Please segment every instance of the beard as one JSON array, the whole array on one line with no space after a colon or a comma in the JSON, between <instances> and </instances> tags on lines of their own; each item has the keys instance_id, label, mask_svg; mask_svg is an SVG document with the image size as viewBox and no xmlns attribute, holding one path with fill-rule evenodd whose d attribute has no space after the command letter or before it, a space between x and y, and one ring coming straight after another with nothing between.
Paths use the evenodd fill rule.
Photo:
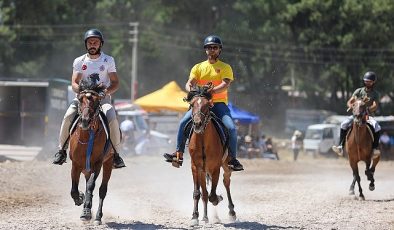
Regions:
<instances>
[{"instance_id":1,"label":"beard","mask_svg":"<svg viewBox=\"0 0 394 230\"><path fill-rule=\"evenodd\" d=\"M97 48L90 48L88 51L89 55L96 55L100 54L101 50L101 48L95 49Z\"/></svg>"},{"instance_id":2,"label":"beard","mask_svg":"<svg viewBox=\"0 0 394 230\"><path fill-rule=\"evenodd\" d=\"M220 56L217 54L209 54L207 55L209 60L215 60Z\"/></svg>"}]
</instances>

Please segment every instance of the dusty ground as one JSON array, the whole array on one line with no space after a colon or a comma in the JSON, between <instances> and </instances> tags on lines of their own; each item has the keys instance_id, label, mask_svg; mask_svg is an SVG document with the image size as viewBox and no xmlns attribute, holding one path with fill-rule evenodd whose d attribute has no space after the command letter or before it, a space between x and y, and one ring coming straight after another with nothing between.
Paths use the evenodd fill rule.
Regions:
<instances>
[{"instance_id":1,"label":"dusty ground","mask_svg":"<svg viewBox=\"0 0 394 230\"><path fill-rule=\"evenodd\" d=\"M177 169L172 167L159 156L140 156L126 159L127 168L113 171L108 194L103 207L104 216L102 226L96 226L91 223L82 223L79 219L82 208L74 205L69 193L71 188L70 175L70 162L62 166L54 166L48 161L4 162L0 163L0 229L189 229L193 206L192 195L193 189L190 165L187 158L183 168ZM219 224L202 224L194 229L394 229L394 162L380 162L375 174L376 182L376 191L370 192L366 178L362 173L362 183L366 200L360 201L348 195L348 190L352 177L350 168L345 159L328 159L322 158L314 159L303 154L298 162L292 162L290 155L282 154L281 161L272 161L260 159L241 159L246 171L234 173L232 179L232 193L238 220L234 223L229 222L226 197L217 208L210 207L208 212L211 221L216 213L221 220ZM95 214L98 201L98 184L95 190L93 209ZM220 185L217 193L225 195L224 187ZM80 190L85 190L84 179L80 185ZM360 164L362 171L364 171L364 164Z\"/></svg>"}]
</instances>

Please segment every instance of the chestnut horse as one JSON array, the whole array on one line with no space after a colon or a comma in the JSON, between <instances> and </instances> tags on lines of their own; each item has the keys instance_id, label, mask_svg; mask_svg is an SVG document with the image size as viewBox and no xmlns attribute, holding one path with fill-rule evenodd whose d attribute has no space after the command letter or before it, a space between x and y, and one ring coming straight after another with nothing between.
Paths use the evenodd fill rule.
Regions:
<instances>
[{"instance_id":1,"label":"chestnut horse","mask_svg":"<svg viewBox=\"0 0 394 230\"><path fill-rule=\"evenodd\" d=\"M208 222L207 207L208 199L215 207L223 198L216 194L216 190L220 174L220 169L223 168L224 172L224 177L223 182L227 192L229 215L232 220L236 220L236 215L230 192L230 183L231 171L228 165L229 158L218 132L212 120L214 116L210 110L213 105L209 91L213 87L210 83L208 86L199 87L189 93L187 101L191 104L193 129L189 142L189 151L191 158L191 166L194 184L194 190L193 194L194 204L194 208L192 216L192 226L198 225L198 220L199 214L198 209L198 205L201 194L200 187L202 191L202 198L204 210L203 221ZM207 182L210 178L211 182L211 189L208 197Z\"/></svg>"},{"instance_id":2,"label":"chestnut horse","mask_svg":"<svg viewBox=\"0 0 394 230\"><path fill-rule=\"evenodd\" d=\"M373 132L367 124L367 108L365 104L369 98L357 99L352 106L352 110L354 118L351 130L346 139L346 150L348 154L349 162L353 172L353 180L349 191L349 195L355 195L354 189L356 181L359 189L359 195L360 199L365 200L360 182L360 177L358 169L358 161L364 161L366 165L365 173L369 182L370 180L369 188L372 192L375 188L374 181L374 176L375 168L378 163L380 159L380 155L372 160L373 152L372 146L373 140ZM373 163L371 167L371 160Z\"/></svg>"},{"instance_id":3,"label":"chestnut horse","mask_svg":"<svg viewBox=\"0 0 394 230\"><path fill-rule=\"evenodd\" d=\"M92 212L91 214L93 192L95 187L96 180L102 168L103 168L102 182L99 191L99 204L94 223L101 224L103 202L107 192L108 182L111 176L113 161L113 154L112 149L108 143L108 138L100 117L100 103L101 97L99 94L101 88L91 84L86 88L81 88L85 83L81 81L80 86L81 91L78 95L79 104L78 109L79 116L78 119L78 124L70 137L70 158L72 162L71 176L72 180L71 196L77 206L84 204L82 213L80 219L84 221L90 221L92 217ZM78 190L78 186L81 172L84 174L86 181L86 197L82 192Z\"/></svg>"}]
</instances>

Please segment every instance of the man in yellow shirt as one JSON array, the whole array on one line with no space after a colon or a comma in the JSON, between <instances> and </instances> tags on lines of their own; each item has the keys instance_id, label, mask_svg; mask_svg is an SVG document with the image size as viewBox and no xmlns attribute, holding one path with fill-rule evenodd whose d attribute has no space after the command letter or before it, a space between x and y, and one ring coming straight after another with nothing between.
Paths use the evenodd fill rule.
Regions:
<instances>
[{"instance_id":1,"label":"man in yellow shirt","mask_svg":"<svg viewBox=\"0 0 394 230\"><path fill-rule=\"evenodd\" d=\"M240 171L244 168L236 158L237 140L237 131L228 107L228 95L227 90L234 78L232 69L230 65L221 61L218 59L223 47L221 39L215 35L210 35L204 39L204 48L207 56L207 60L197 64L191 69L190 75L185 87L186 91L190 92L193 87L197 85L200 86L206 85L209 81L213 83L214 87L211 92L214 105L211 109L219 119L220 118L228 130L230 135L229 140L229 152L231 159L229 162L229 167L236 171ZM163 155L168 162L174 162L178 167L182 165L186 139L184 135L184 129L186 125L191 118L191 110L189 110L182 119L178 130L176 152L169 154L167 153Z\"/></svg>"}]
</instances>

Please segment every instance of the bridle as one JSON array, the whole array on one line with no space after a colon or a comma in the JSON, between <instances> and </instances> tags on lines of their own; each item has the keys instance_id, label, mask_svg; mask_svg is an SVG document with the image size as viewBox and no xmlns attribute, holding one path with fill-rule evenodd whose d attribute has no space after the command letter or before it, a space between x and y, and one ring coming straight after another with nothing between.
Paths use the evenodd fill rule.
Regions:
<instances>
[{"instance_id":1,"label":"bridle","mask_svg":"<svg viewBox=\"0 0 394 230\"><path fill-rule=\"evenodd\" d=\"M202 109L201 103L203 98L208 99L201 95L197 95L199 96L195 96L192 102L194 102L192 106L193 107L194 103L198 103L198 109L196 112L192 112L192 116L193 128L194 132L198 134L202 134L205 130L211 118L210 110L208 108L207 112L203 113L201 109ZM198 127L202 127L203 128L198 128ZM200 125L198 124L203 123Z\"/></svg>"},{"instance_id":2,"label":"bridle","mask_svg":"<svg viewBox=\"0 0 394 230\"><path fill-rule=\"evenodd\" d=\"M352 106L352 110L354 118L354 122L359 126L360 126L366 123L366 121L367 111L365 102L361 100L358 100L354 102Z\"/></svg>"},{"instance_id":3,"label":"bridle","mask_svg":"<svg viewBox=\"0 0 394 230\"><path fill-rule=\"evenodd\" d=\"M89 127L90 126L92 121L97 119L100 111L100 103L101 99L99 98L98 100L94 100L94 97L100 97L98 92L97 92L93 90L82 90L78 95L78 114L81 118L81 125L84 124L84 125ZM91 107L87 106L84 108L82 108L82 100L85 96L88 100L88 104L92 99L93 101L93 108L90 108ZM92 114L94 115L90 116L91 112L90 113L90 109L92 109L94 113ZM88 117L85 116L88 115ZM85 110L87 109L88 111Z\"/></svg>"}]
</instances>

